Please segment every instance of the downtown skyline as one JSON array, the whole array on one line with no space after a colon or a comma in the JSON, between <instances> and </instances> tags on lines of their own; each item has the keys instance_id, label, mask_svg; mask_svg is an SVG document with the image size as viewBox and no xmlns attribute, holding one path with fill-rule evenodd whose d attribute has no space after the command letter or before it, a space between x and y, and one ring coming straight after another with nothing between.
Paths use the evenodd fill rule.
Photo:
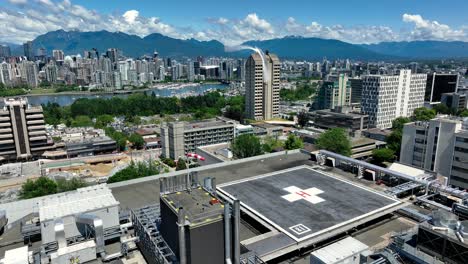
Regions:
<instances>
[{"instance_id":1,"label":"downtown skyline","mask_svg":"<svg viewBox=\"0 0 468 264\"><path fill-rule=\"evenodd\" d=\"M455 40L468 41L468 21L463 12L468 6L464 1L450 1L450 3L414 1L387 1L377 6L372 5L370 1L360 1L356 3L311 3L303 1L296 1L283 6L277 3L268 4L264 1L257 1L250 3L236 2L220 4L210 0L196 5L188 1L180 1L176 3L140 1L134 3L123 1L104 2L100 1L88 1L18 0L0 0L0 42L13 43L18 44L48 32L60 29L69 30L92 31L107 30L113 32L118 31L141 36L157 33L180 39L194 38L200 40L216 39L227 45L235 45L248 40L263 40L293 35L298 36L336 39L352 43L375 43L389 41L434 40L451 41Z\"/></svg>"}]
</instances>

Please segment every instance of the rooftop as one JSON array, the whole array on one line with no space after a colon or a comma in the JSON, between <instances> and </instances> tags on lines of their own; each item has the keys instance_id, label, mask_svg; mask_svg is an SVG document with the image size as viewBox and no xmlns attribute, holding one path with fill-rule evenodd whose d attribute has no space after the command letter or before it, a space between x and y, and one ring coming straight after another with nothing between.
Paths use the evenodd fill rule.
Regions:
<instances>
[{"instance_id":1,"label":"rooftop","mask_svg":"<svg viewBox=\"0 0 468 264\"><path fill-rule=\"evenodd\" d=\"M369 247L363 243L351 237L346 238L341 240L328 246L322 248L313 252L312 255L318 258L326 263L335 263L339 261L342 261L350 256L354 255L368 249Z\"/></svg>"},{"instance_id":2,"label":"rooftop","mask_svg":"<svg viewBox=\"0 0 468 264\"><path fill-rule=\"evenodd\" d=\"M215 119L211 119L209 120L199 121L189 122L185 122L185 130L192 130L215 127L229 125L234 125L227 122L220 120Z\"/></svg>"},{"instance_id":3,"label":"rooftop","mask_svg":"<svg viewBox=\"0 0 468 264\"><path fill-rule=\"evenodd\" d=\"M399 206L402 202L374 191L314 169L309 166L299 166L290 169L228 183L219 186L219 191L226 196L239 199L243 210L256 216L270 224L291 238L298 242L324 235L328 236L334 230L347 226L355 225L364 219L368 221L384 211L388 213Z\"/></svg>"},{"instance_id":4,"label":"rooftop","mask_svg":"<svg viewBox=\"0 0 468 264\"><path fill-rule=\"evenodd\" d=\"M217 220L221 219L224 211L224 206L220 201L202 188L198 187L186 191L182 191L163 195L161 199L176 213L181 206L184 210L186 215L186 219L190 222L190 225L195 225L209 221Z\"/></svg>"},{"instance_id":5,"label":"rooftop","mask_svg":"<svg viewBox=\"0 0 468 264\"><path fill-rule=\"evenodd\" d=\"M110 189L105 185L97 185L78 189L76 191L68 192L62 194L47 196L39 200L38 202L40 221L52 220L61 217L109 207L114 206L118 206L119 204L112 194Z\"/></svg>"}]
</instances>

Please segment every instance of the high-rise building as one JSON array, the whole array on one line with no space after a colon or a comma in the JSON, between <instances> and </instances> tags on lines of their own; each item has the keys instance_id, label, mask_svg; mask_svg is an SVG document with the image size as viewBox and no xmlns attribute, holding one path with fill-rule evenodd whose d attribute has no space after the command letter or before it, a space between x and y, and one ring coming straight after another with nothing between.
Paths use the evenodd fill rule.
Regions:
<instances>
[{"instance_id":1,"label":"high-rise building","mask_svg":"<svg viewBox=\"0 0 468 264\"><path fill-rule=\"evenodd\" d=\"M435 73L427 75L427 83L425 93L425 101L431 104L437 104L441 102L442 94L445 93L453 93L457 91L459 75L457 74L452 74Z\"/></svg>"},{"instance_id":2,"label":"high-rise building","mask_svg":"<svg viewBox=\"0 0 468 264\"><path fill-rule=\"evenodd\" d=\"M111 62L114 68L115 66L116 68L116 64L118 60L118 50L114 48L111 48L107 50L106 55L111 61Z\"/></svg>"},{"instance_id":3,"label":"high-rise building","mask_svg":"<svg viewBox=\"0 0 468 264\"><path fill-rule=\"evenodd\" d=\"M40 106L34 107L29 105L27 99L22 98L20 99L5 99L3 109L0 110L0 139L0 157L4 160L28 159L34 156L41 156L45 151L54 149L53 140L47 137L45 129L45 124L42 107Z\"/></svg>"},{"instance_id":4,"label":"high-rise building","mask_svg":"<svg viewBox=\"0 0 468 264\"><path fill-rule=\"evenodd\" d=\"M452 186L464 189L468 189L468 165L467 161L468 153L468 135L467 124L460 119L452 119L444 117L440 117L429 121L420 121L404 125L403 132L400 156L400 162L406 164L432 171L448 178L448 184Z\"/></svg>"},{"instance_id":5,"label":"high-rise building","mask_svg":"<svg viewBox=\"0 0 468 264\"><path fill-rule=\"evenodd\" d=\"M362 79L358 78L351 78L347 80L350 82L351 88L351 104L361 104L362 94Z\"/></svg>"},{"instance_id":6,"label":"high-rise building","mask_svg":"<svg viewBox=\"0 0 468 264\"><path fill-rule=\"evenodd\" d=\"M0 63L0 82L4 84L9 85L12 79L12 75L13 73L12 69L11 64L5 62L1 62L3 63Z\"/></svg>"},{"instance_id":7,"label":"high-rise building","mask_svg":"<svg viewBox=\"0 0 468 264\"><path fill-rule=\"evenodd\" d=\"M348 78L345 74L341 74L337 76L330 76L330 80L324 82L320 89L318 99L318 109L334 109L337 107L343 107L351 105L351 84L348 80Z\"/></svg>"},{"instance_id":8,"label":"high-rise building","mask_svg":"<svg viewBox=\"0 0 468 264\"><path fill-rule=\"evenodd\" d=\"M369 126L383 129L390 128L394 119L398 117L408 117L412 115L415 109L423 106L427 75L425 74L412 74L410 70L400 70L399 75L366 75L362 77L362 97L361 112L369 115Z\"/></svg>"},{"instance_id":9,"label":"high-rise building","mask_svg":"<svg viewBox=\"0 0 468 264\"><path fill-rule=\"evenodd\" d=\"M122 89L122 84L121 73L117 71L114 71L112 75L112 87L113 87L118 90Z\"/></svg>"},{"instance_id":10,"label":"high-rise building","mask_svg":"<svg viewBox=\"0 0 468 264\"><path fill-rule=\"evenodd\" d=\"M125 61L119 61L118 64L118 69L121 75L121 80L123 81L127 81L128 79L128 69L129 71L128 63Z\"/></svg>"},{"instance_id":11,"label":"high-rise building","mask_svg":"<svg viewBox=\"0 0 468 264\"><path fill-rule=\"evenodd\" d=\"M190 61L188 61L187 74L187 79L192 82L194 81L195 77L194 62Z\"/></svg>"},{"instance_id":12,"label":"high-rise building","mask_svg":"<svg viewBox=\"0 0 468 264\"><path fill-rule=\"evenodd\" d=\"M53 50L52 55L53 53L53 57L55 61L63 61L64 59L64 52L61 50Z\"/></svg>"},{"instance_id":13,"label":"high-rise building","mask_svg":"<svg viewBox=\"0 0 468 264\"><path fill-rule=\"evenodd\" d=\"M28 86L33 87L37 87L38 85L38 72L36 63L35 63L31 61L23 61L23 66L24 70L23 71L24 75L23 77Z\"/></svg>"},{"instance_id":14,"label":"high-rise building","mask_svg":"<svg viewBox=\"0 0 468 264\"><path fill-rule=\"evenodd\" d=\"M4 58L12 56L11 55L11 51L9 46L7 45L0 45L0 58Z\"/></svg>"},{"instance_id":15,"label":"high-rise building","mask_svg":"<svg viewBox=\"0 0 468 264\"><path fill-rule=\"evenodd\" d=\"M271 119L279 114L280 67L280 61L276 55L266 52L265 54L253 53L248 59L245 66L246 70L246 108L247 118L259 120Z\"/></svg>"},{"instance_id":16,"label":"high-rise building","mask_svg":"<svg viewBox=\"0 0 468 264\"><path fill-rule=\"evenodd\" d=\"M183 75L183 65L179 63L175 64L177 65L172 66L172 80L174 80L175 81L180 79Z\"/></svg>"},{"instance_id":17,"label":"high-rise building","mask_svg":"<svg viewBox=\"0 0 468 264\"><path fill-rule=\"evenodd\" d=\"M159 81L164 81L165 79L165 69L163 65L162 64L159 68L159 72L158 70L159 76Z\"/></svg>"},{"instance_id":18,"label":"high-rise building","mask_svg":"<svg viewBox=\"0 0 468 264\"><path fill-rule=\"evenodd\" d=\"M57 82L58 74L58 70L56 65L52 63L50 64L49 64L44 67L45 69L46 78L47 82L51 83L52 84Z\"/></svg>"},{"instance_id":19,"label":"high-rise building","mask_svg":"<svg viewBox=\"0 0 468 264\"><path fill-rule=\"evenodd\" d=\"M33 60L34 58L34 54L33 45L32 41L28 41L23 44L24 54L27 58L29 60Z\"/></svg>"}]
</instances>

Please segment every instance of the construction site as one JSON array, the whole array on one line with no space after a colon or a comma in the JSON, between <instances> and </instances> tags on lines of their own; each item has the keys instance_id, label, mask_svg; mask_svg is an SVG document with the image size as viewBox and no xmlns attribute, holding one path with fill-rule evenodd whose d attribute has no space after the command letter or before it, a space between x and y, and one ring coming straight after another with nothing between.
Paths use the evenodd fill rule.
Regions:
<instances>
[{"instance_id":1,"label":"construction site","mask_svg":"<svg viewBox=\"0 0 468 264\"><path fill-rule=\"evenodd\" d=\"M468 263L468 193L445 186L437 180L435 175L424 173L417 175L411 170L384 168L327 151L308 152L296 150L275 153L142 178L108 185L104 184L55 195L1 204L0 223L4 224L0 242L0 264L86 263L217 264L296 263Z\"/></svg>"}]
</instances>

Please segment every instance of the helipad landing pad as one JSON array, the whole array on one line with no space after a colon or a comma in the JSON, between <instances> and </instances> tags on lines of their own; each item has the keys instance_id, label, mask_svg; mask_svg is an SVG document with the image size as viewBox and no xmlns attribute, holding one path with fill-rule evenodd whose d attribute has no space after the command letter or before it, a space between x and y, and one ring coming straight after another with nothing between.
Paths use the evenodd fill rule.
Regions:
<instances>
[{"instance_id":1,"label":"helipad landing pad","mask_svg":"<svg viewBox=\"0 0 468 264\"><path fill-rule=\"evenodd\" d=\"M398 206L401 202L350 182L342 180L307 166L301 166L287 170L237 181L218 186L220 192L230 197L239 199L243 208L280 230L298 242L360 221L382 212L390 210Z\"/></svg>"}]
</instances>

